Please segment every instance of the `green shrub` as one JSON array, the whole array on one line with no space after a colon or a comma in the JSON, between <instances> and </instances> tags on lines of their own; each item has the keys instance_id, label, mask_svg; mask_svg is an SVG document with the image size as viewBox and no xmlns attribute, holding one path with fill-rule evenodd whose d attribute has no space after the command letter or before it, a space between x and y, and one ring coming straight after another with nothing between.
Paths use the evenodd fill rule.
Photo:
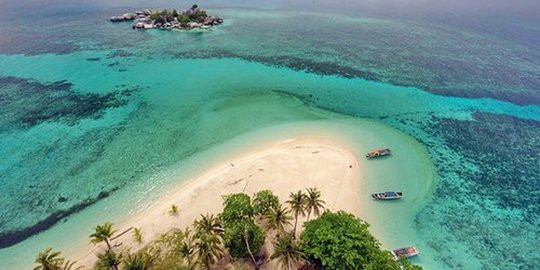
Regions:
<instances>
[{"instance_id":1,"label":"green shrub","mask_svg":"<svg viewBox=\"0 0 540 270\"><path fill-rule=\"evenodd\" d=\"M342 211L335 213L327 211L317 219L304 223L305 228L300 237L303 249L309 260L316 265L328 269L342 270L357 269L403 270L416 269L422 269L418 266L412 266L406 263L396 262L393 258L390 252L381 250L379 242L372 236L368 230L369 225L351 214Z\"/></svg>"},{"instance_id":2,"label":"green shrub","mask_svg":"<svg viewBox=\"0 0 540 270\"><path fill-rule=\"evenodd\" d=\"M161 17L161 13L157 12L155 12L151 14L150 13L150 17L152 20L156 20L160 18Z\"/></svg>"},{"instance_id":3,"label":"green shrub","mask_svg":"<svg viewBox=\"0 0 540 270\"><path fill-rule=\"evenodd\" d=\"M225 228L225 232L224 236L225 246L227 247L230 254L233 258L247 258L250 256L246 244L246 238L249 245L249 247L252 253L255 254L259 253L260 249L264 243L265 238L265 234L261 228L251 219L241 219L236 222L231 223Z\"/></svg>"},{"instance_id":4,"label":"green shrub","mask_svg":"<svg viewBox=\"0 0 540 270\"><path fill-rule=\"evenodd\" d=\"M190 17L188 15L182 14L178 16L178 19L180 23L189 23L190 21Z\"/></svg>"},{"instance_id":5,"label":"green shrub","mask_svg":"<svg viewBox=\"0 0 540 270\"><path fill-rule=\"evenodd\" d=\"M172 204L170 209L169 212L170 215L174 215L173 216L178 214L178 206L174 204Z\"/></svg>"},{"instance_id":6,"label":"green shrub","mask_svg":"<svg viewBox=\"0 0 540 270\"><path fill-rule=\"evenodd\" d=\"M221 217L223 221L226 227L229 223L235 223L242 220L246 219L250 219L254 216L254 211L252 206L250 197L244 193L239 193L235 194L224 196L224 208Z\"/></svg>"},{"instance_id":7,"label":"green shrub","mask_svg":"<svg viewBox=\"0 0 540 270\"><path fill-rule=\"evenodd\" d=\"M224 207L223 211L220 215L225 230L224 237L225 245L228 249L232 257L237 258L244 258L249 256L250 249L253 254L257 254L264 243L265 235L262 229L254 222L254 210L251 204L251 199L246 193L238 193L224 196Z\"/></svg>"},{"instance_id":8,"label":"green shrub","mask_svg":"<svg viewBox=\"0 0 540 270\"><path fill-rule=\"evenodd\" d=\"M140 243L144 242L143 241L143 233L141 229L139 228L134 228L133 233L132 231L132 236L135 242Z\"/></svg>"},{"instance_id":9,"label":"green shrub","mask_svg":"<svg viewBox=\"0 0 540 270\"><path fill-rule=\"evenodd\" d=\"M258 192L254 195L253 202L253 206L255 215L262 215L267 213L269 209L276 208L279 204L279 198L273 194L270 190L263 190Z\"/></svg>"}]
</instances>

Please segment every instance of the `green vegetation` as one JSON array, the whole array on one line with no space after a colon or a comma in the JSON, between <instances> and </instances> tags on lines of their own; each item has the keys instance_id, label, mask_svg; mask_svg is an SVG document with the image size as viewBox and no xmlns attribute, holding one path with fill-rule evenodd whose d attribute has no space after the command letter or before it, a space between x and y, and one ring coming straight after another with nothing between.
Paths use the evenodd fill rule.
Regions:
<instances>
[{"instance_id":1,"label":"green vegetation","mask_svg":"<svg viewBox=\"0 0 540 270\"><path fill-rule=\"evenodd\" d=\"M117 232L112 229L113 224L108 222L107 222L102 225L98 225L95 227L95 231L94 233L90 235L91 243L96 244L103 242L105 242L109 251L112 247L110 243L110 240L112 236L115 232Z\"/></svg>"},{"instance_id":2,"label":"green vegetation","mask_svg":"<svg viewBox=\"0 0 540 270\"><path fill-rule=\"evenodd\" d=\"M163 234L158 238L147 245L141 250L152 255L152 270L184 269L195 269L195 261L197 261L195 250L195 243L199 240L194 237L189 228L183 231L178 229L173 229Z\"/></svg>"},{"instance_id":3,"label":"green vegetation","mask_svg":"<svg viewBox=\"0 0 540 270\"><path fill-rule=\"evenodd\" d=\"M61 252L55 252L52 248L48 248L38 254L36 258L35 263L39 264L39 266L35 267L34 270L42 270L55 269L60 266L63 262L64 260L61 256L60 258Z\"/></svg>"},{"instance_id":4,"label":"green vegetation","mask_svg":"<svg viewBox=\"0 0 540 270\"><path fill-rule=\"evenodd\" d=\"M279 198L273 194L270 190L263 190L258 192L254 195L253 202L254 213L257 215L262 215L266 214L269 210L278 206L279 202Z\"/></svg>"},{"instance_id":5,"label":"green vegetation","mask_svg":"<svg viewBox=\"0 0 540 270\"><path fill-rule=\"evenodd\" d=\"M119 254L112 250L108 250L103 253L97 255L98 260L97 261L94 267L94 269L100 270L111 269L118 270L121 262L122 256L122 254Z\"/></svg>"},{"instance_id":6,"label":"green vegetation","mask_svg":"<svg viewBox=\"0 0 540 270\"><path fill-rule=\"evenodd\" d=\"M149 15L150 19L154 20L157 22L171 22L176 18L179 22L185 24L191 22L202 22L209 16L205 10L200 9L196 6L192 7L192 8L182 12L180 12L175 9L170 10L166 9L159 11L155 11Z\"/></svg>"},{"instance_id":7,"label":"green vegetation","mask_svg":"<svg viewBox=\"0 0 540 270\"><path fill-rule=\"evenodd\" d=\"M250 197L246 194L242 193L232 194L224 197L224 202L223 204L224 208L222 213L220 216L223 221L225 226L228 224L233 224L241 220L249 219L253 218L254 214L254 210L252 206Z\"/></svg>"},{"instance_id":8,"label":"green vegetation","mask_svg":"<svg viewBox=\"0 0 540 270\"><path fill-rule=\"evenodd\" d=\"M326 269L346 270L351 269L374 269L399 270L402 264L394 260L390 252L381 250L378 241L369 233L368 229L369 225L351 214L341 211L334 213L327 211L319 218L305 223L305 228L300 237L302 246L309 261L318 267L322 267ZM402 269L415 269L408 266Z\"/></svg>"},{"instance_id":9,"label":"green vegetation","mask_svg":"<svg viewBox=\"0 0 540 270\"><path fill-rule=\"evenodd\" d=\"M223 221L225 232L224 238L225 240L225 245L228 249L230 254L233 258L242 258L248 255L256 266L257 266L254 254L258 253L264 242L264 233L260 227L255 223L254 216L255 211L251 203L251 199L247 194L241 193L224 196L224 208L221 217Z\"/></svg>"},{"instance_id":10,"label":"green vegetation","mask_svg":"<svg viewBox=\"0 0 540 270\"><path fill-rule=\"evenodd\" d=\"M298 220L298 216L304 216L306 215L307 199L306 195L301 191L300 190L296 192L298 193L293 193L291 192L289 196L290 200L286 201L286 202L290 207L294 215L295 219L294 227L293 232L293 237L296 238L296 232Z\"/></svg>"},{"instance_id":11,"label":"green vegetation","mask_svg":"<svg viewBox=\"0 0 540 270\"><path fill-rule=\"evenodd\" d=\"M197 257L199 261L204 267L204 269L210 269L211 265L212 265L219 259L220 259L223 254L222 239L218 236L214 234L203 234L198 236L198 240L195 244L195 250Z\"/></svg>"},{"instance_id":12,"label":"green vegetation","mask_svg":"<svg viewBox=\"0 0 540 270\"><path fill-rule=\"evenodd\" d=\"M75 267L76 262L71 262L61 257L61 252L53 251L53 248L47 248L38 254L35 261L39 265L32 269L37 270L73 270L82 269L82 266Z\"/></svg>"},{"instance_id":13,"label":"green vegetation","mask_svg":"<svg viewBox=\"0 0 540 270\"><path fill-rule=\"evenodd\" d=\"M263 215L262 219L265 223L266 229L269 230L276 230L278 238L285 231L285 226L291 225L292 216L290 216L290 210L286 209L280 203L278 205L270 209Z\"/></svg>"},{"instance_id":14,"label":"green vegetation","mask_svg":"<svg viewBox=\"0 0 540 270\"><path fill-rule=\"evenodd\" d=\"M178 21L181 23L186 24L190 22L191 20L189 16L184 14L178 16Z\"/></svg>"},{"instance_id":15,"label":"green vegetation","mask_svg":"<svg viewBox=\"0 0 540 270\"><path fill-rule=\"evenodd\" d=\"M225 233L224 237L226 246L229 250L229 252L233 258L246 258L247 256L254 257L253 253L258 253L264 242L265 235L262 229L251 219L245 219L233 223L225 227Z\"/></svg>"},{"instance_id":16,"label":"green vegetation","mask_svg":"<svg viewBox=\"0 0 540 270\"><path fill-rule=\"evenodd\" d=\"M133 233L132 231L132 236L135 242L138 243L142 243L143 241L143 233L141 229L139 228L134 228Z\"/></svg>"},{"instance_id":17,"label":"green vegetation","mask_svg":"<svg viewBox=\"0 0 540 270\"><path fill-rule=\"evenodd\" d=\"M151 255L143 251L132 254L128 254L124 260L123 263L124 267L122 268L125 270L150 270L152 265L152 262L154 259Z\"/></svg>"},{"instance_id":18,"label":"green vegetation","mask_svg":"<svg viewBox=\"0 0 540 270\"><path fill-rule=\"evenodd\" d=\"M298 242L296 242L291 234L285 234L280 237L277 240L274 244L274 251L270 258L271 259L276 259L282 268L287 270L291 269L300 262L305 261L305 255L302 250Z\"/></svg>"},{"instance_id":19,"label":"green vegetation","mask_svg":"<svg viewBox=\"0 0 540 270\"><path fill-rule=\"evenodd\" d=\"M178 214L178 206L174 204L172 205L171 206L171 207L169 211L169 214L172 216L174 216Z\"/></svg>"},{"instance_id":20,"label":"green vegetation","mask_svg":"<svg viewBox=\"0 0 540 270\"><path fill-rule=\"evenodd\" d=\"M155 20L159 19L161 17L161 13L159 12L155 12L151 14L150 15L150 19Z\"/></svg>"},{"instance_id":21,"label":"green vegetation","mask_svg":"<svg viewBox=\"0 0 540 270\"><path fill-rule=\"evenodd\" d=\"M201 215L201 218L195 221L194 224L195 230L196 228L197 235L205 234L209 234L222 235L224 231L224 230L221 224L221 220L217 217L213 215L207 215Z\"/></svg>"},{"instance_id":22,"label":"green vegetation","mask_svg":"<svg viewBox=\"0 0 540 270\"><path fill-rule=\"evenodd\" d=\"M203 214L189 226L183 230L176 228L164 233L132 253L131 247L110 241L119 241L113 237L115 231L111 222L96 226L90 237L93 244L106 243L106 249L97 255L97 260L91 269L100 270L167 270L171 269L186 270L213 269L222 268L229 261L228 269L259 269L263 264L272 263L281 269L327 269L414 270L422 267L412 265L406 260L397 262L388 251L381 250L379 242L368 232L369 225L353 215L341 211L336 213L324 209L325 202L321 198L321 192L311 187L304 192L291 193L285 205L269 190L260 191L253 195L253 200L245 193L231 194L223 197L223 211L217 215ZM62 258L60 253L49 248L37 254L35 270L73 270L76 265ZM313 213L315 218L304 223L304 229L297 240L295 236L299 216L309 216ZM134 228L132 235L135 242L142 243L143 234L140 228ZM273 253L268 255L263 247L264 243L273 245ZM177 213L177 207L173 204L170 212Z\"/></svg>"},{"instance_id":23,"label":"green vegetation","mask_svg":"<svg viewBox=\"0 0 540 270\"><path fill-rule=\"evenodd\" d=\"M308 188L307 191L306 200L307 220L309 221L311 213L314 213L315 216L319 216L321 210L324 210L324 206L325 202L324 201L320 199L321 195L320 191L317 190L317 188Z\"/></svg>"}]
</instances>

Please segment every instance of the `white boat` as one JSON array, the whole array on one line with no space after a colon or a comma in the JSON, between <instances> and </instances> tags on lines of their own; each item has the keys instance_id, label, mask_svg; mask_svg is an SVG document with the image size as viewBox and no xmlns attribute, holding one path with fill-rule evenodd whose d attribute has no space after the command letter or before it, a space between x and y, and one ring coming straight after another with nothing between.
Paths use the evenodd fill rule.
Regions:
<instances>
[{"instance_id":1,"label":"white boat","mask_svg":"<svg viewBox=\"0 0 540 270\"><path fill-rule=\"evenodd\" d=\"M404 258L410 258L418 255L420 253L419 252L416 247L411 247L406 247L395 249L391 251L392 254L396 260L400 260Z\"/></svg>"},{"instance_id":2,"label":"white boat","mask_svg":"<svg viewBox=\"0 0 540 270\"><path fill-rule=\"evenodd\" d=\"M391 154L391 150L387 148L383 149L380 149L370 152L366 154L366 158L370 159L375 158L386 156Z\"/></svg>"},{"instance_id":3,"label":"white boat","mask_svg":"<svg viewBox=\"0 0 540 270\"><path fill-rule=\"evenodd\" d=\"M403 193L398 191L397 192L393 191L390 191L386 192L382 192L374 193L372 194L372 198L376 199L385 200L399 199L400 198L403 196Z\"/></svg>"}]
</instances>

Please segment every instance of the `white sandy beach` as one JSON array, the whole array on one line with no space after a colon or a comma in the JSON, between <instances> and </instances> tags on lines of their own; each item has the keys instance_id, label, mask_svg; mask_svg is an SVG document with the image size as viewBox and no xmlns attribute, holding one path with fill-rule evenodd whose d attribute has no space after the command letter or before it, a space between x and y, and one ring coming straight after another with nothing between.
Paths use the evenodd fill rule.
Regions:
<instances>
[{"instance_id":1,"label":"white sandy beach","mask_svg":"<svg viewBox=\"0 0 540 270\"><path fill-rule=\"evenodd\" d=\"M80 264L91 265L95 259L95 253L103 249L102 245L95 246L89 243L89 237L95 225L110 221L120 233L131 227L141 228L144 234L144 244L173 227L182 228L191 224L200 214L219 213L222 209L222 195L239 192L245 192L250 195L263 189L271 189L284 203L290 193L309 187L317 187L331 210L345 210L370 223L370 231L381 243L385 250L415 244L423 254L414 262L424 265L439 265L432 260L422 235L417 233L414 223L414 217L430 199L436 183L434 167L424 146L405 134L378 122L354 119L356 120L299 122L269 127L248 133L202 151L182 162L139 181L56 225L46 232L38 234L19 244L0 251L0 260L6 263L6 270L31 269L36 254L47 247L52 247L71 260L78 260ZM398 190L404 192L405 197L398 202L388 202L374 201L369 194L375 191ZM383 147L391 148L393 152L391 158L380 160L365 160L363 154L374 149ZM123 243L119 250L130 245L135 249L141 246L133 244L131 231L114 240L116 244ZM173 217L167 213L173 203L179 206L179 214Z\"/></svg>"},{"instance_id":2,"label":"white sandy beach","mask_svg":"<svg viewBox=\"0 0 540 270\"><path fill-rule=\"evenodd\" d=\"M333 139L318 137L300 137L293 139L258 146L235 157L213 166L198 176L185 182L167 196L160 199L154 206L139 213L122 224L114 224L119 233L133 227L140 228L144 234L144 244L172 228L184 228L189 225L202 214L211 213L219 213L222 209L222 195L243 192L251 195L261 190L270 189L284 202L288 197L289 193L309 187L317 187L322 193L322 199L327 203L326 207L334 211L344 210L359 216L362 210L358 194L358 187L361 170L356 157L346 144ZM100 246L95 247L90 244L79 253L78 260L80 264L91 265L95 259L95 253L104 248ZM125 233L113 241L137 248L130 233ZM171 216L168 211L174 203L180 209L177 215Z\"/></svg>"}]
</instances>

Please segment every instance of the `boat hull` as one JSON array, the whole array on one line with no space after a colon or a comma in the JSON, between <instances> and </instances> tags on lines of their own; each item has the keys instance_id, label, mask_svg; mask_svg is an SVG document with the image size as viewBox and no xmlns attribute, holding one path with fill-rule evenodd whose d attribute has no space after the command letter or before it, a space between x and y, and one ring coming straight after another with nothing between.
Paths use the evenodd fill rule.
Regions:
<instances>
[{"instance_id":1,"label":"boat hull","mask_svg":"<svg viewBox=\"0 0 540 270\"><path fill-rule=\"evenodd\" d=\"M380 200L391 200L400 199L403 195L403 193L401 192L377 192L379 193L375 193L371 194L372 198Z\"/></svg>"},{"instance_id":2,"label":"boat hull","mask_svg":"<svg viewBox=\"0 0 540 270\"><path fill-rule=\"evenodd\" d=\"M382 157L387 156L391 154L391 150L387 148L385 149L380 149L370 152L365 155L367 159L379 158Z\"/></svg>"},{"instance_id":3,"label":"boat hull","mask_svg":"<svg viewBox=\"0 0 540 270\"><path fill-rule=\"evenodd\" d=\"M420 253L419 252L416 248L417 247L405 247L403 248L395 249L391 251L392 255L394 256L395 260L400 260L404 258L411 258L416 256Z\"/></svg>"}]
</instances>

